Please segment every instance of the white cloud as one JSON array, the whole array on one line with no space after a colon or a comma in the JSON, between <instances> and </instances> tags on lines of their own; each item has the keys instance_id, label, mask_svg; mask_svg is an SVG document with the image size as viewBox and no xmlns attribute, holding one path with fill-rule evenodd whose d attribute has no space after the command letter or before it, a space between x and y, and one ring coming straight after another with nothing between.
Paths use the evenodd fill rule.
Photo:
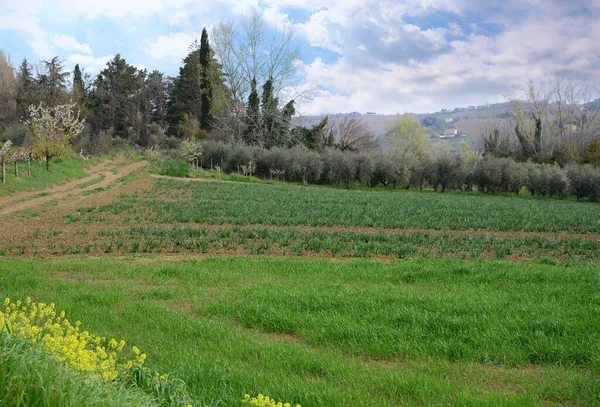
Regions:
<instances>
[{"instance_id":1,"label":"white cloud","mask_svg":"<svg viewBox=\"0 0 600 407\"><path fill-rule=\"evenodd\" d=\"M53 56L53 46L46 40L46 32L38 25L38 19L32 16L13 12L0 15L0 29L11 30L24 36L36 55L40 58L45 59Z\"/></svg>"},{"instance_id":2,"label":"white cloud","mask_svg":"<svg viewBox=\"0 0 600 407\"><path fill-rule=\"evenodd\" d=\"M67 56L66 61L71 66L78 64L83 68L89 73L96 74L98 73L106 67L107 62L114 58L114 55L109 55L102 57L95 58L95 57L89 55L75 54Z\"/></svg>"},{"instance_id":3,"label":"white cloud","mask_svg":"<svg viewBox=\"0 0 600 407\"><path fill-rule=\"evenodd\" d=\"M473 35L446 44L442 30L428 33L415 26L408 29L425 35L431 46L448 47L442 53L430 53L428 58L404 60L400 58L380 61L376 66L357 63L356 59L347 58L349 46L344 51L344 56L332 63L326 64L319 58L301 66L301 72L307 82L318 86L322 89L311 102L299 105L298 110L305 114L315 114L323 112L357 111L377 111L383 113L394 113L408 111L425 112L447 107L502 101L506 92L515 85L523 85L528 78L540 78L561 70L571 70L598 75L600 71L600 57L596 50L597 38L600 38L600 20L584 15L559 18L541 17L536 13L518 22L505 27L505 31L493 36ZM365 44L354 38L351 43L355 49ZM403 41L391 38L390 43ZM367 44L366 48L370 53L371 47Z\"/></svg>"},{"instance_id":4,"label":"white cloud","mask_svg":"<svg viewBox=\"0 0 600 407\"><path fill-rule=\"evenodd\" d=\"M92 55L92 51L90 45L86 44L81 44L73 37L64 34L62 35L53 35L52 41L55 45L67 51L76 51L81 52L88 55Z\"/></svg>"},{"instance_id":5,"label":"white cloud","mask_svg":"<svg viewBox=\"0 0 600 407\"><path fill-rule=\"evenodd\" d=\"M155 41L144 48L144 51L151 56L158 59L169 59L173 61L179 61L187 55L189 47L196 39L199 41L201 37L201 33L184 33L180 32L178 33L174 33L164 36L159 36Z\"/></svg>"}]
</instances>

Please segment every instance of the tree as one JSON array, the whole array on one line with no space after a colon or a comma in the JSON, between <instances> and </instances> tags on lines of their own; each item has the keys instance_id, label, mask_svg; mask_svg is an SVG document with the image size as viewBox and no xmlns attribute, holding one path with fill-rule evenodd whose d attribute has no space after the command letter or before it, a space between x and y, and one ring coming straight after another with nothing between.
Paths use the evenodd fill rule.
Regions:
<instances>
[{"instance_id":1,"label":"tree","mask_svg":"<svg viewBox=\"0 0 600 407\"><path fill-rule=\"evenodd\" d=\"M2 183L6 183L6 162L8 162L10 158L10 150L12 143L10 140L7 140L2 146L0 149L0 164L2 168Z\"/></svg>"},{"instance_id":2,"label":"tree","mask_svg":"<svg viewBox=\"0 0 600 407\"><path fill-rule=\"evenodd\" d=\"M203 28L201 36L201 42L199 52L199 62L201 69L200 87L201 89L201 97L200 126L205 131L210 131L213 125L213 120L211 108L213 93L212 84L210 80L210 76L211 53L207 31Z\"/></svg>"},{"instance_id":3,"label":"tree","mask_svg":"<svg viewBox=\"0 0 600 407\"><path fill-rule=\"evenodd\" d=\"M548 110L551 94L545 83L536 84L531 79L528 83L524 96L516 93L507 96L510 103L513 116L516 122L514 128L515 134L521 148L521 152L523 160L540 158L545 153L545 134L543 127L543 123L548 121ZM526 99L525 105L523 105L522 99Z\"/></svg>"},{"instance_id":4,"label":"tree","mask_svg":"<svg viewBox=\"0 0 600 407\"><path fill-rule=\"evenodd\" d=\"M273 80L270 77L263 86L261 98L260 109L259 144L262 144L265 148L280 147L291 147L290 127L291 117L295 114L294 101L289 102L281 109L278 108L279 102L278 98L274 96Z\"/></svg>"},{"instance_id":5,"label":"tree","mask_svg":"<svg viewBox=\"0 0 600 407\"><path fill-rule=\"evenodd\" d=\"M33 76L31 67L26 59L24 59L17 72L17 76L15 90L15 98L17 113L21 118L27 118L29 111L29 106L35 103L36 95L36 84Z\"/></svg>"},{"instance_id":6,"label":"tree","mask_svg":"<svg viewBox=\"0 0 600 407\"><path fill-rule=\"evenodd\" d=\"M190 138L183 140L180 146L180 151L182 156L194 167L198 167L198 160L202 153L202 146L199 142L191 140Z\"/></svg>"},{"instance_id":7,"label":"tree","mask_svg":"<svg viewBox=\"0 0 600 407\"><path fill-rule=\"evenodd\" d=\"M48 106L53 107L67 101L67 80L70 74L65 71L64 61L55 56L51 60L42 62L43 66L43 70L40 74L38 79L41 89L41 102Z\"/></svg>"},{"instance_id":8,"label":"tree","mask_svg":"<svg viewBox=\"0 0 600 407\"><path fill-rule=\"evenodd\" d=\"M188 115L187 113L184 113L181 121L178 127L178 135L185 139L199 139L206 138L200 127L200 124L197 118L192 115Z\"/></svg>"},{"instance_id":9,"label":"tree","mask_svg":"<svg viewBox=\"0 0 600 407\"><path fill-rule=\"evenodd\" d=\"M421 122L408 113L398 117L398 118L388 132L390 135L390 143L395 150L401 151L408 155L420 160L426 155L428 145L426 133L424 128Z\"/></svg>"},{"instance_id":10,"label":"tree","mask_svg":"<svg viewBox=\"0 0 600 407\"><path fill-rule=\"evenodd\" d=\"M96 131L113 129L115 135L126 139L131 135L129 130L134 124L138 111L137 107L139 88L138 73L137 68L127 63L118 53L114 58L107 63L107 67L101 71L95 82L94 99L93 103L95 110L93 127Z\"/></svg>"},{"instance_id":11,"label":"tree","mask_svg":"<svg viewBox=\"0 0 600 407\"><path fill-rule=\"evenodd\" d=\"M10 61L0 49L0 129L9 123L15 118L16 106L14 95L15 87L15 76L14 69Z\"/></svg>"},{"instance_id":12,"label":"tree","mask_svg":"<svg viewBox=\"0 0 600 407\"><path fill-rule=\"evenodd\" d=\"M243 129L244 105L251 91L253 79L258 83L264 83L271 78L274 94L277 98L282 88L291 88L295 81L296 65L299 55L299 49L295 43L295 35L291 25L286 25L277 29L269 28L257 13L243 18L241 22L226 21L221 23L212 30L212 46L216 57L221 65L227 86L230 92L231 102L229 106L231 115L234 119L230 127L234 140L238 140L242 138ZM292 99L297 99L297 95L292 95Z\"/></svg>"},{"instance_id":13,"label":"tree","mask_svg":"<svg viewBox=\"0 0 600 407\"><path fill-rule=\"evenodd\" d=\"M213 129L215 118L221 115L223 111L227 109L224 105L228 99L227 92L219 63L215 60L213 51L210 46L205 29L199 44L196 40L189 48L190 52L183 61L183 65L180 69L178 76L173 79L168 106L168 120L172 135L175 134L179 123L183 118L184 113L194 116L199 119L202 130L208 132Z\"/></svg>"},{"instance_id":14,"label":"tree","mask_svg":"<svg viewBox=\"0 0 600 407\"><path fill-rule=\"evenodd\" d=\"M71 139L77 136L83 131L85 120L79 118L79 112L75 113L75 104L58 105L54 107L45 108L41 103L38 107L31 104L29 118L27 122L33 135L33 142L32 151L35 156L46 158L46 170L50 172L50 159L57 157L66 157L71 149Z\"/></svg>"},{"instance_id":15,"label":"tree","mask_svg":"<svg viewBox=\"0 0 600 407\"><path fill-rule=\"evenodd\" d=\"M357 117L350 117L346 116L340 120L334 120L330 125L329 130L335 138L335 143L339 149L347 151L358 151L375 149L377 145L374 134L370 131L364 121Z\"/></svg>"},{"instance_id":16,"label":"tree","mask_svg":"<svg viewBox=\"0 0 600 407\"><path fill-rule=\"evenodd\" d=\"M243 134L244 135L243 140L248 144L258 144L260 136L259 132L260 120L260 101L256 85L256 81L253 77L251 84L251 90L246 107L246 128Z\"/></svg>"}]
</instances>

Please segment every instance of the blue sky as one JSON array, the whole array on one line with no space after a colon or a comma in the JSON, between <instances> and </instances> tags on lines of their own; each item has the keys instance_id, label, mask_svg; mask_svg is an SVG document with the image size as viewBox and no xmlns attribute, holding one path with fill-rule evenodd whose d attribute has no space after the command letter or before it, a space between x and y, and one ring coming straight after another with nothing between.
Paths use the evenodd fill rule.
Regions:
<instances>
[{"instance_id":1,"label":"blue sky","mask_svg":"<svg viewBox=\"0 0 600 407\"><path fill-rule=\"evenodd\" d=\"M240 21L244 14L259 13L267 25L275 30L284 23L293 26L300 51L298 67L299 85L313 89L311 100L300 103L299 110L305 114L353 111L373 111L381 113L430 112L444 108L500 102L513 87L525 85L528 79L540 80L559 71L571 71L594 78L600 78L600 0L411 0L397 1L375 0L327 0L319 2L303 0L215 0L208 2L193 0L107 0L101 1L65 0L0 0L0 49L9 54L14 65L18 65L25 57L33 63L59 55L70 69L78 63L95 76L117 52L136 66L175 75L190 43L199 36L203 27L209 28L225 20Z\"/></svg>"}]
</instances>

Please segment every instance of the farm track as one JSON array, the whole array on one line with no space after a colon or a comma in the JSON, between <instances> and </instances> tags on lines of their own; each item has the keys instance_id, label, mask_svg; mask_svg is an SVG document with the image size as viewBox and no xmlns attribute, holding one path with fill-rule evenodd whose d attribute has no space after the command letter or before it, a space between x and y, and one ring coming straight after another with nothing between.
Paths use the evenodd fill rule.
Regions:
<instances>
[{"instance_id":1,"label":"farm track","mask_svg":"<svg viewBox=\"0 0 600 407\"><path fill-rule=\"evenodd\" d=\"M107 161L91 168L90 168L86 177L60 185L52 187L39 191L15 194L7 197L0 198L0 216L39 206L52 200L59 200L69 197L69 203L78 202L86 198L84 193L95 189L108 187L115 183L118 179L129 174L134 171L147 165L147 161L143 161L119 166L124 160ZM104 178L96 183L82 187L81 186L92 181L100 177ZM110 170L116 169L115 173Z\"/></svg>"}]
</instances>

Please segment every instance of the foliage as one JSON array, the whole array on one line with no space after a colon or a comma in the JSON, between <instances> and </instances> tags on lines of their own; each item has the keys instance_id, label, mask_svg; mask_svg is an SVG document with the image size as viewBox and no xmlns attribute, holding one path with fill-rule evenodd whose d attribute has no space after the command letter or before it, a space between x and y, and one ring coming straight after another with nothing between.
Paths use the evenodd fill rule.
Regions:
<instances>
[{"instance_id":1,"label":"foliage","mask_svg":"<svg viewBox=\"0 0 600 407\"><path fill-rule=\"evenodd\" d=\"M102 379L94 379L69 367L35 343L18 339L6 333L0 333L0 387L2 391L0 395L0 404L18 407L41 406L53 406L76 407L82 406L103 407L108 405L118 407L158 407L157 403L148 396L128 385L114 383L108 387Z\"/></svg>"},{"instance_id":2,"label":"foliage","mask_svg":"<svg viewBox=\"0 0 600 407\"><path fill-rule=\"evenodd\" d=\"M202 154L202 144L196 141L193 141L189 139L186 139L181 142L180 148L180 152L183 157L190 163L191 163L193 167L197 167L199 158Z\"/></svg>"},{"instance_id":3,"label":"foliage","mask_svg":"<svg viewBox=\"0 0 600 407\"><path fill-rule=\"evenodd\" d=\"M80 323L71 324L65 317L65 312L56 313L54 304L36 303L27 298L25 302L18 301L12 302L7 297L4 301L4 311L0 313L0 332L6 332L18 338L41 343L48 352L54 355L59 359L65 361L68 365L109 382L115 380L118 376L127 374L135 364L143 364L146 357L135 345L128 351L124 351L125 341L107 340L84 330L80 330Z\"/></svg>"},{"instance_id":4,"label":"foliage","mask_svg":"<svg viewBox=\"0 0 600 407\"><path fill-rule=\"evenodd\" d=\"M38 107L33 105L29 107L29 118L27 123L32 133L32 138L33 142L32 149L33 155L38 157L45 158L46 162L46 170L50 172L50 159L58 157L67 157L71 149L71 142L72 138L77 136L83 131L85 119L79 119L79 112L75 113L75 104L58 105L54 107L47 108L40 104Z\"/></svg>"},{"instance_id":5,"label":"foliage","mask_svg":"<svg viewBox=\"0 0 600 407\"><path fill-rule=\"evenodd\" d=\"M424 128L420 121L408 113L398 117L398 118L388 132L390 136L390 142L394 150L403 152L418 159L422 159L426 154L428 145L426 133Z\"/></svg>"}]
</instances>

